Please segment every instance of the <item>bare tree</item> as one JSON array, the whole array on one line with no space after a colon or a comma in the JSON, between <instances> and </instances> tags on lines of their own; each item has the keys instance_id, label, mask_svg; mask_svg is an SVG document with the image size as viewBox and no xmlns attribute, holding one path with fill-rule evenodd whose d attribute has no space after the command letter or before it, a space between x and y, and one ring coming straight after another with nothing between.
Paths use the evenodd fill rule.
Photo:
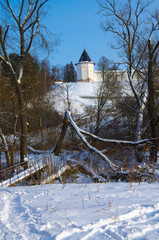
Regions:
<instances>
[{"instance_id":1,"label":"bare tree","mask_svg":"<svg viewBox=\"0 0 159 240\"><path fill-rule=\"evenodd\" d=\"M158 103L159 99L155 91L155 67L154 62L156 58L158 55L159 41L154 45L156 46L152 46L150 38L148 42L149 53L148 72L148 94L149 92L148 101L148 110L150 125L151 129L151 133L152 141L150 151L150 160L154 162L157 162L158 141L158 137L157 128L159 121L158 107Z\"/></svg>"},{"instance_id":2,"label":"bare tree","mask_svg":"<svg viewBox=\"0 0 159 240\"><path fill-rule=\"evenodd\" d=\"M44 46L48 49L46 38L47 34L46 29L41 23L41 17L43 13L44 6L49 0L40 0L26 1L22 0L17 2L17 1L2 0L0 3L3 13L1 18L0 29L0 49L1 47L0 59L8 66L8 70L11 72L10 81L14 89L18 107L21 130L20 145L20 160L22 163L27 156L26 144L27 136L26 106L24 100L24 94L22 86L23 71L24 61L29 52L36 46L37 47ZM19 63L17 68L15 70L8 54L12 51L19 55ZM33 44L36 43L36 45Z\"/></svg>"},{"instance_id":3,"label":"bare tree","mask_svg":"<svg viewBox=\"0 0 159 240\"><path fill-rule=\"evenodd\" d=\"M119 0L97 0L100 7L100 13L108 20L106 24L104 22L102 25L104 31L110 32L115 36L117 40L115 48L119 50L124 64L127 64L128 71L127 69L129 83L137 104L137 109L134 110L137 112L136 141L141 139L143 130L145 129L143 125L144 113L147 109L149 113L149 120L151 127L151 137L157 139L154 133L154 126L156 123L152 125L152 120L154 123L154 117L152 119L152 115L154 116L154 110L155 102L154 97L155 93L152 82L154 81L152 74L153 69L155 62L154 60L158 50L158 40L154 47L154 48L148 51L149 45L150 45L148 39L154 36L159 29L158 13L156 11L156 15L151 15L148 10L152 2L144 0L146 1L137 0L135 3L130 0L121 1ZM141 80L140 89L136 90L135 85L133 81L135 71L139 75ZM157 157L157 152L150 157L152 161L156 161ZM155 140L152 140L152 146L156 145ZM145 126L148 126L147 122ZM154 150L150 151L154 153Z\"/></svg>"},{"instance_id":4,"label":"bare tree","mask_svg":"<svg viewBox=\"0 0 159 240\"><path fill-rule=\"evenodd\" d=\"M112 64L110 60L103 56L99 59L98 66L98 68L101 72L101 76L102 82L101 82L97 91L97 97L95 113L96 118L95 123L96 121L94 133L97 135L101 127L101 124L105 117L106 115L108 118L108 114L110 106L109 106L108 102L112 102L115 101L116 98L119 93L120 89L117 79L117 75L115 71L111 70L112 68Z\"/></svg>"}]
</instances>

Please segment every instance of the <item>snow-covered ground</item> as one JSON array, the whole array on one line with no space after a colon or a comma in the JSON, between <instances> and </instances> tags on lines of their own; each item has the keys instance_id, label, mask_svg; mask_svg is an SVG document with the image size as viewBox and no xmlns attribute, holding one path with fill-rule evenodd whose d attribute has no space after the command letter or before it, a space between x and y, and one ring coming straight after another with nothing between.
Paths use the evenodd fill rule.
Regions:
<instances>
[{"instance_id":1,"label":"snow-covered ground","mask_svg":"<svg viewBox=\"0 0 159 240\"><path fill-rule=\"evenodd\" d=\"M6 188L0 187L0 240L15 240L19 239L24 240L100 240L106 239L107 240L159 240L159 184L157 183L127 183L105 183L101 184L85 183L81 184L84 180L80 178L80 184L54 184L27 187L21 186ZM49 92L49 96L54 100L54 95L56 95L57 108L63 112L67 107L67 96L71 104L71 112L83 113L86 106L94 106L96 99L96 93L99 83L78 82L78 83L62 84L56 88L56 91ZM68 86L68 97L66 87ZM3 153L1 157L3 164ZM62 101L66 102L65 107Z\"/></svg>"},{"instance_id":2,"label":"snow-covered ground","mask_svg":"<svg viewBox=\"0 0 159 240\"><path fill-rule=\"evenodd\" d=\"M75 83L65 83L57 84L49 94L49 98L52 99L56 99L55 107L56 107L58 111L65 112L65 111L67 107L67 98L69 98L71 112L81 114L84 112L86 106L93 106L97 103L96 102L97 91L101 83L99 82L77 82Z\"/></svg>"},{"instance_id":3,"label":"snow-covered ground","mask_svg":"<svg viewBox=\"0 0 159 240\"><path fill-rule=\"evenodd\" d=\"M56 100L55 107L58 111L63 112L66 110L67 106L67 98L69 99L70 103L70 109L72 113L74 113L83 114L85 110L85 107L91 106L89 107L95 106L96 103L97 105L97 94L98 90L102 83L100 82L71 82L69 83L57 83L49 93L48 95L50 99ZM130 88L127 83L124 80L122 88L123 94L124 95L126 91L126 95L128 94L132 95Z\"/></svg>"},{"instance_id":4,"label":"snow-covered ground","mask_svg":"<svg viewBox=\"0 0 159 240\"><path fill-rule=\"evenodd\" d=\"M108 183L106 184L72 184L60 185L62 184L25 187L0 188L0 239L7 240L19 239L26 240L34 239L49 240L53 239L58 240L83 240L124 239L142 239L155 240L159 239L159 187L158 183L149 184L147 183L136 184L138 183Z\"/></svg>"}]
</instances>

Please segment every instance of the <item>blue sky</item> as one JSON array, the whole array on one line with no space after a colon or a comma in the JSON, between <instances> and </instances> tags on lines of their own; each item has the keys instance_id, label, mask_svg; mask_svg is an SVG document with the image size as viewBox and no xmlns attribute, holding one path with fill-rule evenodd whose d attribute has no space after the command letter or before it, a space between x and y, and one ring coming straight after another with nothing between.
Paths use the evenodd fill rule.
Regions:
<instances>
[{"instance_id":1,"label":"blue sky","mask_svg":"<svg viewBox=\"0 0 159 240\"><path fill-rule=\"evenodd\" d=\"M115 61L118 61L118 56L116 51L111 49L112 40L109 34L104 33L99 26L102 20L101 16L97 13L99 9L96 0L49 0L48 16L45 23L49 30L55 34L60 40L59 46L56 49L49 57L50 64L53 65L59 64L64 65L72 61L74 64L78 62L84 48L86 49L90 57L93 62L97 63L100 57L103 56ZM154 5L158 6L158 0L154 0Z\"/></svg>"},{"instance_id":2,"label":"blue sky","mask_svg":"<svg viewBox=\"0 0 159 240\"><path fill-rule=\"evenodd\" d=\"M101 30L99 26L102 19L97 13L98 11L98 5L95 0L54 0L50 1L49 8L49 16L46 24L49 29L60 39L60 43L55 52L51 54L49 58L51 65L59 64L64 65L72 61L74 64L77 63L85 47L90 57L93 62L97 63L101 56L105 56L111 59L116 58L116 52L113 53L110 46L111 42L107 35Z\"/></svg>"}]
</instances>

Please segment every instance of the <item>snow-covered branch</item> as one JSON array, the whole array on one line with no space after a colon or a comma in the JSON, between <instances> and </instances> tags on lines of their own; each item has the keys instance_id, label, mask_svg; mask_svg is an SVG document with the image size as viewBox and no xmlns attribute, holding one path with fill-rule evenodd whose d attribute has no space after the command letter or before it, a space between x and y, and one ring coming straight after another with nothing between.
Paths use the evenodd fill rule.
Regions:
<instances>
[{"instance_id":1,"label":"snow-covered branch","mask_svg":"<svg viewBox=\"0 0 159 240\"><path fill-rule=\"evenodd\" d=\"M45 154L50 153L52 152L50 150L46 151L48 150L44 151L40 150L36 150L30 146L27 146L27 149L34 154L42 154L47 153Z\"/></svg>"},{"instance_id":2,"label":"snow-covered branch","mask_svg":"<svg viewBox=\"0 0 159 240\"><path fill-rule=\"evenodd\" d=\"M89 136L90 136L95 139L102 142L107 143L113 143L120 144L135 145L139 145L147 143L151 142L150 141L150 139L145 139L138 141L128 141L124 140L108 139L104 139L97 136L93 134L88 132L89 131L83 130L79 128L79 131L83 134Z\"/></svg>"},{"instance_id":3,"label":"snow-covered branch","mask_svg":"<svg viewBox=\"0 0 159 240\"><path fill-rule=\"evenodd\" d=\"M102 152L98 150L94 147L89 144L85 138L81 133L78 127L71 117L70 113L68 110L66 113L67 118L69 122L72 126L76 132L78 136L79 136L82 141L86 146L89 150L93 152L102 158L109 166L114 173L118 168L118 166L117 166L110 161Z\"/></svg>"}]
</instances>

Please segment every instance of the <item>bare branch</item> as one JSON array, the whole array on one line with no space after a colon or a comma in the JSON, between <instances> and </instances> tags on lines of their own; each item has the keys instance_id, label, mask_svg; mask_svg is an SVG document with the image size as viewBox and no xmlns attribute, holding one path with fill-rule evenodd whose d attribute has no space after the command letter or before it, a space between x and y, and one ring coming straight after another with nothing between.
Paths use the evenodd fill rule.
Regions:
<instances>
[{"instance_id":1,"label":"bare branch","mask_svg":"<svg viewBox=\"0 0 159 240\"><path fill-rule=\"evenodd\" d=\"M150 139L145 139L138 141L128 141L124 140L110 139L104 139L97 136L93 134L88 132L88 131L80 129L79 130L80 132L85 135L90 136L95 139L102 142L107 143L121 144L128 145L132 145L136 146L137 145L141 145L146 143L150 143Z\"/></svg>"},{"instance_id":2,"label":"bare branch","mask_svg":"<svg viewBox=\"0 0 159 240\"><path fill-rule=\"evenodd\" d=\"M102 152L93 147L88 143L84 137L80 132L79 129L75 123L72 119L68 110L66 113L67 118L69 122L72 126L76 132L77 134L83 142L87 147L89 150L93 152L99 156L106 162L113 172L115 172L118 168L118 166L117 166L110 161Z\"/></svg>"},{"instance_id":3,"label":"bare branch","mask_svg":"<svg viewBox=\"0 0 159 240\"><path fill-rule=\"evenodd\" d=\"M19 19L19 23L21 23L21 17L23 10L24 4L24 0L22 0L22 2L20 10Z\"/></svg>"},{"instance_id":4,"label":"bare branch","mask_svg":"<svg viewBox=\"0 0 159 240\"><path fill-rule=\"evenodd\" d=\"M15 15L15 14L12 8L11 7L10 2L9 4L9 0L6 0L6 3L13 17L19 26L19 22L16 16Z\"/></svg>"},{"instance_id":5,"label":"bare branch","mask_svg":"<svg viewBox=\"0 0 159 240\"><path fill-rule=\"evenodd\" d=\"M22 29L26 23L30 20L32 16L35 12L36 10L36 16L37 14L35 22L36 21L37 23L39 16L39 12L42 7L48 0L43 1L37 9L37 6L39 2L39 0L36 0L35 4L32 11L31 12L32 2L30 2L29 12L28 13L25 19L24 18L24 22L22 24ZM28 26L25 30L25 32L27 28L28 30Z\"/></svg>"}]
</instances>

